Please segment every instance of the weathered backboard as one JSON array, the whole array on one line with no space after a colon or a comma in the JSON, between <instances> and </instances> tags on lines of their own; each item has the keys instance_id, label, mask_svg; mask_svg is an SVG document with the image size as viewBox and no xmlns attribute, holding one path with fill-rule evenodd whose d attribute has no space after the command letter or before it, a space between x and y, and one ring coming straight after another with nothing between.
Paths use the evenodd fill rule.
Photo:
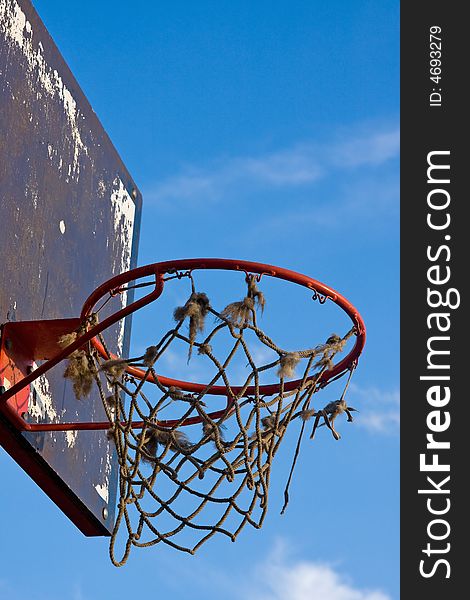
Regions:
<instances>
[{"instance_id":1,"label":"weathered backboard","mask_svg":"<svg viewBox=\"0 0 470 600\"><path fill-rule=\"evenodd\" d=\"M140 194L92 109L29 0L0 0L0 323L78 317L84 300L100 283L121 272L135 266L141 207ZM18 433L0 410L0 443L79 528L87 535L108 535L113 524L116 489L116 458L104 431ZM31 385L25 419L37 423L104 420L105 415L98 397L77 401L69 383L63 378L64 364L56 367ZM107 332L107 342L116 353L127 353L130 321L125 326ZM12 384L0 373L0 384L6 388Z\"/></svg>"}]
</instances>

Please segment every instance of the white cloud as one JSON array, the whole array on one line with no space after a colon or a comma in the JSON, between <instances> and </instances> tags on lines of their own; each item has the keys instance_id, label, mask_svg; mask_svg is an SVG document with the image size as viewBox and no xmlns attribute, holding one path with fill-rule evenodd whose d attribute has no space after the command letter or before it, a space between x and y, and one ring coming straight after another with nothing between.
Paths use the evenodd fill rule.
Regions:
<instances>
[{"instance_id":1,"label":"white cloud","mask_svg":"<svg viewBox=\"0 0 470 600\"><path fill-rule=\"evenodd\" d=\"M220 201L236 188L238 194L244 188L279 188L307 186L328 175L342 170L382 164L398 155L399 149L399 130L394 126L377 131L349 134L335 142L319 143L308 140L277 151L258 156L241 156L215 160L203 166L187 165L179 173L144 191L146 203L167 203L203 200L207 203Z\"/></svg>"},{"instance_id":2,"label":"white cloud","mask_svg":"<svg viewBox=\"0 0 470 600\"><path fill-rule=\"evenodd\" d=\"M191 596L195 598L222 598L226 600L239 600L245 598L252 600L391 600L391 596L382 590L359 586L343 573L337 563L333 565L325 562L296 558L289 552L288 543L283 539L277 539L274 544L271 551L248 568L245 562L225 568L201 559L200 569L195 570L187 563L181 562L168 562L167 571L176 575L168 579L174 582L174 588L179 590L176 582L190 578L192 586Z\"/></svg>"},{"instance_id":3,"label":"white cloud","mask_svg":"<svg viewBox=\"0 0 470 600\"><path fill-rule=\"evenodd\" d=\"M397 179L384 179L383 175L373 177L369 176L354 184L348 183L335 199L327 202L312 201L309 205L293 206L293 210L283 212L263 219L258 228L264 235L281 231L285 234L297 234L303 230L315 228L335 229L349 227L353 224L357 224L358 220L364 223L382 219L386 215L393 215L398 211L399 183ZM371 210L371 199L373 199L373 210ZM253 235L251 229L249 235Z\"/></svg>"},{"instance_id":4,"label":"white cloud","mask_svg":"<svg viewBox=\"0 0 470 600\"><path fill-rule=\"evenodd\" d=\"M381 591L375 590L361 589L357 587L336 569L325 563L302 560L292 561L286 555L284 545L279 543L267 560L256 567L253 579L248 582L244 596L254 600L390 600L388 595Z\"/></svg>"},{"instance_id":5,"label":"white cloud","mask_svg":"<svg viewBox=\"0 0 470 600\"><path fill-rule=\"evenodd\" d=\"M388 391L381 390L375 387L360 388L356 385L352 384L350 389L349 400L351 405L360 409L360 414L355 420L358 425L372 432L386 434L393 434L398 433L400 421L400 398L398 390Z\"/></svg>"},{"instance_id":6,"label":"white cloud","mask_svg":"<svg viewBox=\"0 0 470 600\"><path fill-rule=\"evenodd\" d=\"M381 164L395 157L399 153L400 140L399 129L389 129L391 130L380 131L343 141L333 146L329 158L329 162L336 166L343 167L341 166L356 167L366 165L376 165Z\"/></svg>"},{"instance_id":7,"label":"white cloud","mask_svg":"<svg viewBox=\"0 0 470 600\"><path fill-rule=\"evenodd\" d=\"M76 581L73 587L73 600L85 600L85 596L83 594L82 588L80 584Z\"/></svg>"},{"instance_id":8,"label":"white cloud","mask_svg":"<svg viewBox=\"0 0 470 600\"><path fill-rule=\"evenodd\" d=\"M269 187L295 186L313 182L322 176L322 168L312 147L308 145L299 145L281 151L260 156L231 157L224 160L215 160L203 167L187 166L178 174L171 176L159 184L145 191L146 202L167 202L175 200L182 202L202 198L206 201L216 201L224 197L227 190L235 186L239 187L245 185L259 185Z\"/></svg>"}]
</instances>

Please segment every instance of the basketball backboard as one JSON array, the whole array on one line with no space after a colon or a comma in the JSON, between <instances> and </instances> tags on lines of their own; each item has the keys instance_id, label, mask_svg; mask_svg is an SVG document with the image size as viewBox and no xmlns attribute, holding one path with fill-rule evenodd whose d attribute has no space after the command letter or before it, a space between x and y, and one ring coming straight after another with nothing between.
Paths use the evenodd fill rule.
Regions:
<instances>
[{"instance_id":1,"label":"basketball backboard","mask_svg":"<svg viewBox=\"0 0 470 600\"><path fill-rule=\"evenodd\" d=\"M141 211L141 195L87 100L29 0L0 0L0 253L2 257L2 284L0 288L0 323L42 319L78 318L83 302L98 284L111 277L135 266ZM34 480L86 535L108 535L114 523L117 460L104 431L84 431L21 433L11 427L7 412L0 407L0 443ZM91 421L105 418L99 396L77 401L70 385L63 377L64 365L59 365L31 385L28 392L25 420L36 423L63 421ZM124 326L107 331L107 342L115 352L127 354L131 324L128 319ZM7 390L11 383L5 375L0 364L0 386Z\"/></svg>"}]
</instances>

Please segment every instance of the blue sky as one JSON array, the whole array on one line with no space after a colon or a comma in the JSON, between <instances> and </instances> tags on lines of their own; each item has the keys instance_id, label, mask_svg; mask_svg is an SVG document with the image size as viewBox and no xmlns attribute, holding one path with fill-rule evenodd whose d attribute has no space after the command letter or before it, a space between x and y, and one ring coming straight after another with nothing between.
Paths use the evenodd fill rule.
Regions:
<instances>
[{"instance_id":1,"label":"blue sky","mask_svg":"<svg viewBox=\"0 0 470 600\"><path fill-rule=\"evenodd\" d=\"M220 256L267 262L303 272L338 289L360 310L368 329L368 341L350 390L349 403L360 410L352 426L343 420L337 425L344 437L337 443L322 428L313 443L305 439L292 486L290 505L284 517L279 515L295 433L286 442L286 449L273 476L270 513L262 531L245 531L235 544L213 539L194 557L179 554L167 547L133 551L129 563L119 571L109 564L106 539L85 539L2 452L1 469L9 492L0 499L2 515L0 598L40 600L92 600L137 593L144 574L155 596L174 599L333 600L398 600L399 488L399 338L399 179L399 10L397 1L263 1L133 2L36 0L35 6L141 190L145 199L138 264L191 256ZM145 324L135 319L134 344L145 346ZM275 324L288 341L297 342L298 330L286 332L280 319Z\"/></svg>"}]
</instances>

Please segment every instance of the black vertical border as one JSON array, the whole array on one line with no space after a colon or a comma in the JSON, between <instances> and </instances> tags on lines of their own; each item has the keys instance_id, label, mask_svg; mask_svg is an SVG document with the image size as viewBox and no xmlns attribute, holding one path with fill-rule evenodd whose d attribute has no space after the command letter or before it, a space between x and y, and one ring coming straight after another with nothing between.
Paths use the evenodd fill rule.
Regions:
<instances>
[{"instance_id":1,"label":"black vertical border","mask_svg":"<svg viewBox=\"0 0 470 600\"><path fill-rule=\"evenodd\" d=\"M470 513L466 509L469 499L468 475L470 458L470 420L466 410L470 403L467 381L470 370L470 331L468 309L468 280L470 276L470 220L467 208L470 202L467 180L470 169L468 100L469 78L469 25L464 16L465 3L428 1L420 3L409 0L401 3L401 338L401 594L402 600L423 598L427 600L469 597L467 576L470 572L467 563ZM428 388L439 383L420 380L420 376L431 373L427 369L428 339L437 333L435 327L429 330L427 318L431 312L449 313L450 331L440 334L450 336L449 343L441 342L441 349L450 349L450 355L443 355L440 362L450 364L450 381L440 383L449 386L451 394L450 402L439 410L450 412L450 427L434 438L450 442L450 449L438 451L439 461L450 465L450 472L420 472L419 455L428 452L428 463L434 450L426 450L427 417L434 408L428 404L426 394ZM433 230L427 225L428 204L427 195L434 185L427 182L428 152L450 150L450 156L435 159L450 164L450 184L438 186L449 191L451 199L449 208L436 214L436 219L448 212L452 221L446 230ZM460 307L431 309L427 301L427 287L442 290L454 288L460 293ZM441 80L437 83L430 81L430 29L433 25L441 28ZM427 273L429 267L438 263L444 273L447 265L451 273L449 283L437 286L429 283ZM431 539L428 534L431 521L441 518L451 526L449 536L439 541ZM418 489L433 489L427 480L428 474L438 484L450 474L450 480L440 489L449 489L449 494L419 494ZM431 515L426 504L428 497L434 509L444 509L450 499L449 511L441 515ZM430 106L430 95L434 88L442 94L441 106ZM433 524L430 530L435 535L443 537L447 530L444 524ZM433 257L441 246L448 246L450 253L443 249L434 263L427 258L427 248L431 247ZM423 571L435 574L426 578L420 574L420 563L423 559ZM432 549L429 557L424 551L429 543ZM436 564L439 559L447 560L450 568L444 563ZM445 371L432 371L442 375Z\"/></svg>"}]
</instances>

